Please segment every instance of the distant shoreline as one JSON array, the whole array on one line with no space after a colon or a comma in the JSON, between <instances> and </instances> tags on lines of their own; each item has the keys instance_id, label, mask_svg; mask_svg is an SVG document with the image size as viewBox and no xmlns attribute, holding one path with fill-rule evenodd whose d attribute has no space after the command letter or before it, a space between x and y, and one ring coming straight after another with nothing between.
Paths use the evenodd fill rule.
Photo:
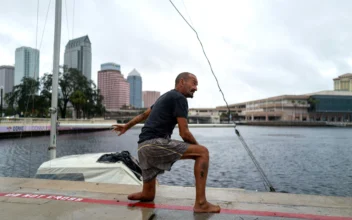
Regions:
<instances>
[{"instance_id":1,"label":"distant shoreline","mask_svg":"<svg viewBox=\"0 0 352 220\"><path fill-rule=\"evenodd\" d=\"M284 126L289 127L293 126L300 127L352 127L352 123L350 122L334 122L314 121L316 122L308 121L241 121L236 123L239 125L243 125L262 126Z\"/></svg>"},{"instance_id":2,"label":"distant shoreline","mask_svg":"<svg viewBox=\"0 0 352 220\"><path fill-rule=\"evenodd\" d=\"M48 121L44 121L38 122L35 120L29 122L20 120L18 121L7 122L2 121L0 125L0 139L5 139L22 137L43 136L50 135L50 125ZM63 134L82 133L100 131L111 130L111 125L116 124L114 120L104 121L78 120L74 120L70 121L67 120L63 121L59 121L58 134ZM284 127L352 127L352 123L342 122L318 122L296 121L239 121L235 123L238 126L261 126ZM230 127L234 127L234 124L189 124L189 128L211 128ZM141 128L144 124L138 124L134 127Z\"/></svg>"}]
</instances>

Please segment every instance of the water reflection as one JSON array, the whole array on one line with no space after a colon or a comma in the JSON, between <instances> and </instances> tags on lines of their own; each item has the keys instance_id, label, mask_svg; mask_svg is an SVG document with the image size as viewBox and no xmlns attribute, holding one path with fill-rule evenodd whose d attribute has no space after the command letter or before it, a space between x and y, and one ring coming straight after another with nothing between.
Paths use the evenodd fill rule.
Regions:
<instances>
[{"instance_id":1,"label":"water reflection","mask_svg":"<svg viewBox=\"0 0 352 220\"><path fill-rule=\"evenodd\" d=\"M306 128L272 127L241 126L238 128L275 189L282 192L325 195L352 196L352 140L351 129L345 128ZM209 148L210 154L210 165L207 185L213 187L245 188L251 190L266 191L261 177L247 153L236 136L233 128L193 128L191 130L199 143ZM15 177L33 177L41 163L48 160L47 150L50 136L0 140L0 176ZM127 150L133 155L137 155L137 142L140 129L132 129L118 138L112 131L58 135L57 152L58 157L67 155L100 152L113 152ZM193 167L194 160L176 162L171 172L167 172L159 177L160 184L188 186L194 186ZM177 130L173 138L179 139Z\"/></svg>"}]
</instances>

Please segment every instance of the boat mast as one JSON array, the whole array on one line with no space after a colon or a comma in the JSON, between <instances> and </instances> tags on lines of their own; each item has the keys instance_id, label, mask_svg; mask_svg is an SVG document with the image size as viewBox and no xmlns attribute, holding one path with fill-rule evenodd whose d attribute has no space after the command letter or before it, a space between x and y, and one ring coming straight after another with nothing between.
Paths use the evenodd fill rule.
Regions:
<instances>
[{"instance_id":1,"label":"boat mast","mask_svg":"<svg viewBox=\"0 0 352 220\"><path fill-rule=\"evenodd\" d=\"M50 141L50 145L48 149L49 153L49 156L50 160L56 158L56 153L57 119L57 115L58 93L58 75L59 71L60 53L61 30L62 0L56 0L55 11L55 23L54 42L53 65L52 89L52 91L51 108L49 110L51 114L51 118Z\"/></svg>"}]
</instances>

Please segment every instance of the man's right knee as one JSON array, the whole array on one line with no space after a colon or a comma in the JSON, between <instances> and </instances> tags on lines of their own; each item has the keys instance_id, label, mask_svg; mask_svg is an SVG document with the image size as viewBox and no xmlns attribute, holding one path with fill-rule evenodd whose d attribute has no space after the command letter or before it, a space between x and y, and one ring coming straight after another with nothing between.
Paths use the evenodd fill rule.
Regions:
<instances>
[{"instance_id":1,"label":"man's right knee","mask_svg":"<svg viewBox=\"0 0 352 220\"><path fill-rule=\"evenodd\" d=\"M205 146L199 145L200 152L202 157L204 157L209 158L209 152L207 148Z\"/></svg>"},{"instance_id":2,"label":"man's right knee","mask_svg":"<svg viewBox=\"0 0 352 220\"><path fill-rule=\"evenodd\" d=\"M200 157L207 159L209 159L209 152L207 148L201 145L190 145L188 149L186 151L182 156L181 159L196 159Z\"/></svg>"}]
</instances>

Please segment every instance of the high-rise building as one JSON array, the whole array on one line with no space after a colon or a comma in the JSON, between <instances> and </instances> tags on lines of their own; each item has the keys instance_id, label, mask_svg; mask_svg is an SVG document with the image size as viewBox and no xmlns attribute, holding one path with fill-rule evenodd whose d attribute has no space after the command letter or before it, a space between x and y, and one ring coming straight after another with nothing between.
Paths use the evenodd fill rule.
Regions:
<instances>
[{"instance_id":1,"label":"high-rise building","mask_svg":"<svg viewBox=\"0 0 352 220\"><path fill-rule=\"evenodd\" d=\"M351 91L352 93L352 73L348 73L341 75L338 77L333 79L334 83L334 90L337 91Z\"/></svg>"},{"instance_id":2,"label":"high-rise building","mask_svg":"<svg viewBox=\"0 0 352 220\"><path fill-rule=\"evenodd\" d=\"M156 91L143 91L143 96L144 108L148 108L151 107L160 96L160 92Z\"/></svg>"},{"instance_id":3,"label":"high-rise building","mask_svg":"<svg viewBox=\"0 0 352 220\"><path fill-rule=\"evenodd\" d=\"M127 78L128 83L129 81L130 87L130 105L131 105L137 108L142 108L142 79L139 72L135 69L133 69L129 74Z\"/></svg>"},{"instance_id":4,"label":"high-rise building","mask_svg":"<svg viewBox=\"0 0 352 220\"><path fill-rule=\"evenodd\" d=\"M21 47L16 49L15 54L15 68L14 85L16 85L20 84L23 77L30 77L36 79L39 77L39 58L40 54L39 50L33 48L27 47Z\"/></svg>"},{"instance_id":5,"label":"high-rise building","mask_svg":"<svg viewBox=\"0 0 352 220\"><path fill-rule=\"evenodd\" d=\"M0 90L2 87L3 91L3 97L0 97L3 101L3 107L7 107L7 105L4 101L5 94L11 92L13 88L14 84L14 67L12 66L0 66Z\"/></svg>"},{"instance_id":6,"label":"high-rise building","mask_svg":"<svg viewBox=\"0 0 352 220\"><path fill-rule=\"evenodd\" d=\"M107 110L116 110L120 109L123 105L129 105L130 95L130 86L129 84L119 70L108 69L98 71L98 89L100 89L101 94L104 98L102 103Z\"/></svg>"},{"instance_id":7,"label":"high-rise building","mask_svg":"<svg viewBox=\"0 0 352 220\"><path fill-rule=\"evenodd\" d=\"M91 43L89 39L88 35L82 37L70 40L67 44L65 49L64 60L64 65L68 67L69 68L73 68L77 69L89 80L91 80L91 70L92 60Z\"/></svg>"},{"instance_id":8,"label":"high-rise building","mask_svg":"<svg viewBox=\"0 0 352 220\"><path fill-rule=\"evenodd\" d=\"M110 62L108 63L101 64L101 70L112 70L121 71L121 69L120 65L115 63Z\"/></svg>"}]
</instances>

